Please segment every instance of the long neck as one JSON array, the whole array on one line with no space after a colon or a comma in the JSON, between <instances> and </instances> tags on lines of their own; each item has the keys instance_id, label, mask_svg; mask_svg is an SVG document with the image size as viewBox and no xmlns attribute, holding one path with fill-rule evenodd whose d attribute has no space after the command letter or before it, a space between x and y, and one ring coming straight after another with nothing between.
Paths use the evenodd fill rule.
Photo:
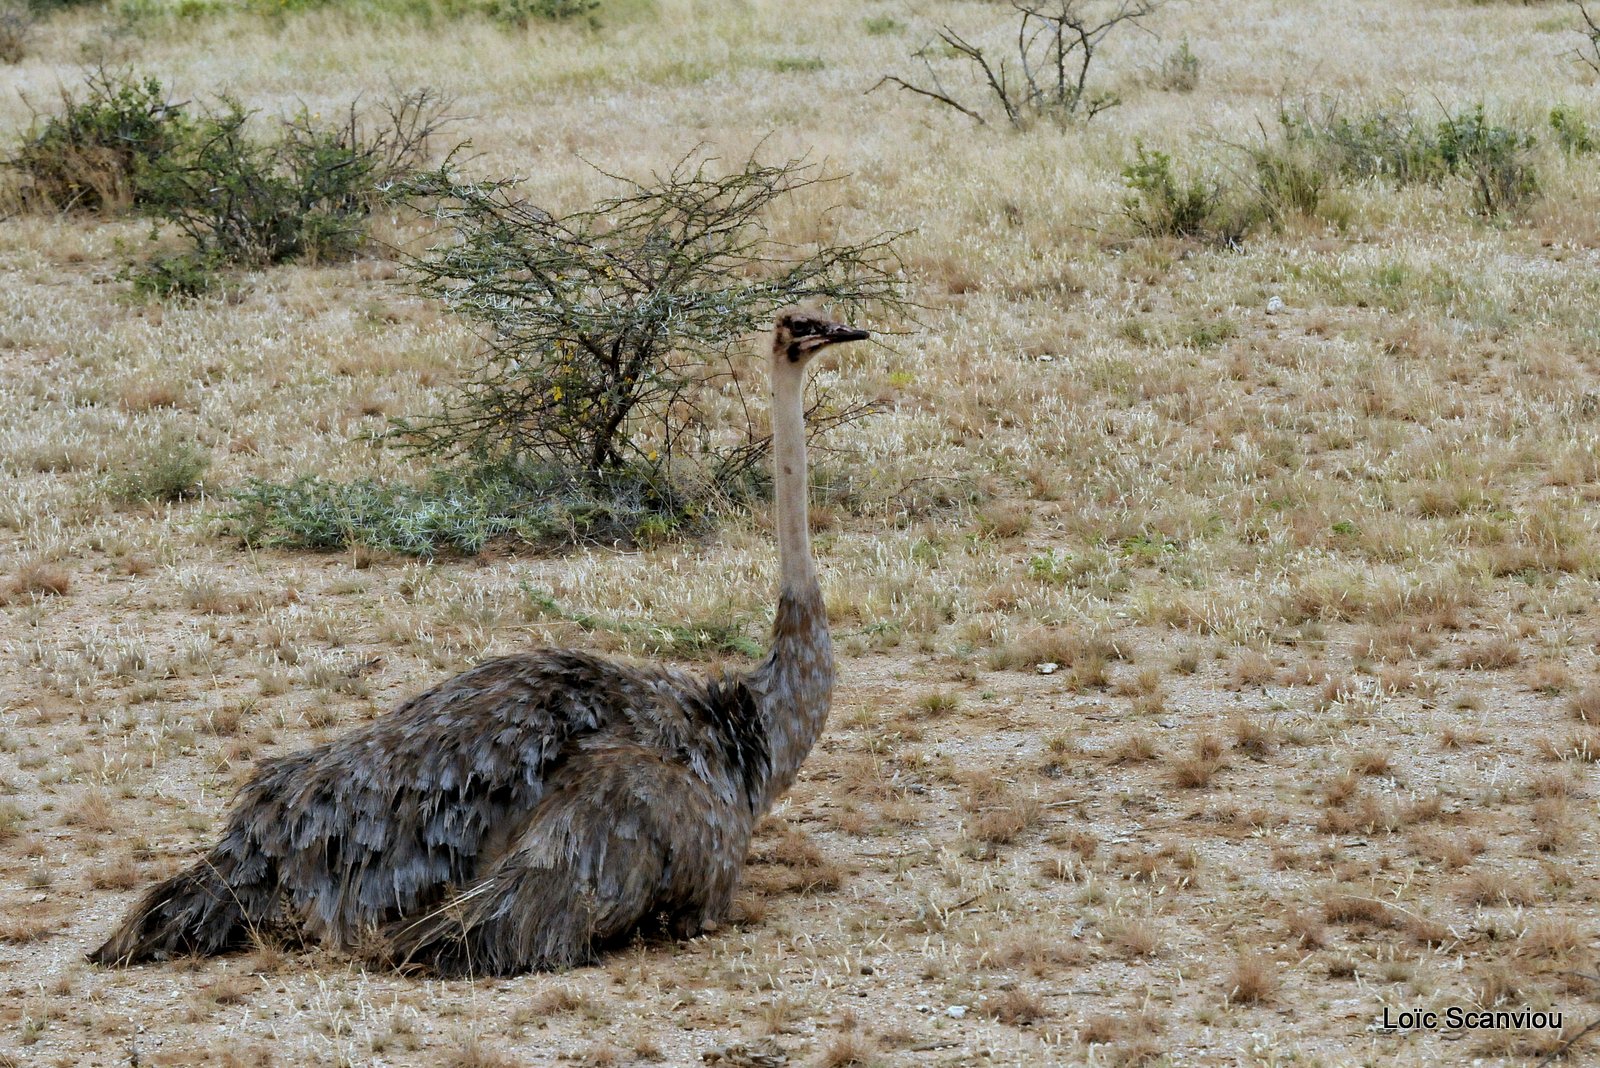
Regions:
<instances>
[{"instance_id":1,"label":"long neck","mask_svg":"<svg viewBox=\"0 0 1600 1068\"><path fill-rule=\"evenodd\" d=\"M780 354L774 358L772 372L772 441L778 546L782 590L798 593L817 587L817 576L811 553L808 520L808 486L803 403L804 367L789 362Z\"/></svg>"},{"instance_id":2,"label":"long neck","mask_svg":"<svg viewBox=\"0 0 1600 1068\"><path fill-rule=\"evenodd\" d=\"M791 785L822 730L830 706L834 675L833 656L825 609L810 546L807 510L807 483L803 410L803 369L778 356L772 368L773 408L772 412L775 495L780 572L780 587L770 655L750 678L757 700L772 773L755 801L763 812Z\"/></svg>"}]
</instances>

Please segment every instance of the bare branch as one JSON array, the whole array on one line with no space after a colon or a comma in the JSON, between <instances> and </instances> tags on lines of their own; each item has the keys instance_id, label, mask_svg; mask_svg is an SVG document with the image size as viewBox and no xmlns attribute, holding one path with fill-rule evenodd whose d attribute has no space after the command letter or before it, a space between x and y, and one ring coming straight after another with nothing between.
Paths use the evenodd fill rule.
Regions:
<instances>
[{"instance_id":1,"label":"bare branch","mask_svg":"<svg viewBox=\"0 0 1600 1068\"><path fill-rule=\"evenodd\" d=\"M1059 122L1086 121L1119 102L1115 94L1090 94L1088 85L1095 54L1106 36L1119 25L1128 24L1141 28L1138 23L1155 12L1161 0L1120 0L1109 9L1097 0L1010 0L1018 19L1012 48L1022 84L1015 87L1008 76L1010 57L993 60L990 54L946 24L936 35L952 56L967 61L990 98L1000 106L1011 125L1022 126L1035 117L1049 117ZM927 69L932 88L892 75L882 78L872 89L889 84L947 105L981 124L986 122L978 106L964 102L941 84L925 47L914 54Z\"/></svg>"},{"instance_id":2,"label":"bare branch","mask_svg":"<svg viewBox=\"0 0 1600 1068\"><path fill-rule=\"evenodd\" d=\"M931 98L955 109L973 119L980 125L987 125L982 115L963 105L944 93L920 87L895 76L885 76L867 92L873 91L885 84L891 84L903 90Z\"/></svg>"},{"instance_id":3,"label":"bare branch","mask_svg":"<svg viewBox=\"0 0 1600 1068\"><path fill-rule=\"evenodd\" d=\"M1596 73L1600 75L1600 25L1588 9L1585 0L1569 0L1577 9L1585 25L1579 32L1587 38L1588 53L1581 47L1572 50L1575 58Z\"/></svg>"}]
</instances>

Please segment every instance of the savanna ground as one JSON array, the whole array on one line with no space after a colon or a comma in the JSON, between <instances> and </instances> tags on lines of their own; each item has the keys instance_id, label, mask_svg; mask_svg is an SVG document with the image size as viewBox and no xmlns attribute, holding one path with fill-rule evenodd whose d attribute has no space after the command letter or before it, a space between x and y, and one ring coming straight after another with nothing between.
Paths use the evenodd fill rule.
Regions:
<instances>
[{"instance_id":1,"label":"savanna ground","mask_svg":"<svg viewBox=\"0 0 1600 1068\"><path fill-rule=\"evenodd\" d=\"M326 739L477 659L547 642L647 651L656 628L732 620L759 639L774 591L769 515L729 519L710 540L549 553L494 549L474 559L249 550L217 530L218 495L254 476L415 477L412 461L369 440L387 417L430 409L473 348L463 327L399 286L385 256L257 272L219 298L146 304L115 277L148 223L22 213L0 224L0 640L0 1064L303 1064L755 1063L753 1050L807 1064L1529 1064L1562 1044L1551 1032L1379 1033L1381 1009L1457 1005L1561 1009L1569 1038L1600 1013L1596 789L1600 543L1600 172L1592 158L1537 146L1540 195L1505 218L1475 217L1461 183L1343 186L1333 211L1258 229L1238 247L1133 235L1118 211L1136 137L1187 162L1223 164L1290 97L1382 102L1403 93L1426 115L1475 101L1537 125L1556 104L1598 118L1595 81L1563 55L1580 41L1569 5L1407 0L1179 2L1108 44L1099 73L1125 100L1084 128L983 126L877 82L946 20L976 34L1005 13L989 3L888 3L667 0L602 11L602 27L384 20L324 11L119 22L93 10L56 15L6 75L0 129L19 131L61 84L75 84L86 53L157 74L181 100L228 88L254 108L330 108L390 85L431 85L452 98L480 174L524 176L533 201L578 208L613 188L587 162L642 177L704 142L729 157L809 155L846 178L785 204L773 226L796 240L899 229L921 324L831 358L824 375L884 408L819 456L818 547L843 684L826 737L755 845L737 923L688 943L638 945L572 974L469 983L399 978L327 953L270 947L231 958L105 972L82 962L140 887L192 858L254 759ZM172 433L197 438L211 457L204 499L129 506L110 489ZM1200 63L1192 92L1156 74L1184 37ZM580 630L527 591L615 625Z\"/></svg>"}]
</instances>

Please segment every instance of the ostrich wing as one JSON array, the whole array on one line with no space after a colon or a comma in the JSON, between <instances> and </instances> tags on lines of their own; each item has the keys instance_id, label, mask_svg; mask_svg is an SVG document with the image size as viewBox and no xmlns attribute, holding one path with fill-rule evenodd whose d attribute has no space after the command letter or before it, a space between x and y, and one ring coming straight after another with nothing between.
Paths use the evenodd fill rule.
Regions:
<instances>
[{"instance_id":1,"label":"ostrich wing","mask_svg":"<svg viewBox=\"0 0 1600 1068\"><path fill-rule=\"evenodd\" d=\"M384 951L392 961L447 975L504 975L532 969L561 969L590 961L600 946L625 934L650 915L660 914L691 933L703 918L723 907L735 887L744 856L721 847L724 838L741 838L712 787L685 764L667 760L648 747L596 740L579 743L583 755L553 774L548 795L533 812L512 850L482 877L421 918L396 920L384 933Z\"/></svg>"},{"instance_id":2,"label":"ostrich wing","mask_svg":"<svg viewBox=\"0 0 1600 1068\"><path fill-rule=\"evenodd\" d=\"M308 931L347 945L361 928L434 902L446 885L471 881L498 856L507 835L544 796L546 776L576 738L601 732L628 736L681 680L574 652L551 651L492 660L462 673L337 741L264 764L241 792L212 860L235 874L229 881L241 889L266 882L285 896Z\"/></svg>"}]
</instances>

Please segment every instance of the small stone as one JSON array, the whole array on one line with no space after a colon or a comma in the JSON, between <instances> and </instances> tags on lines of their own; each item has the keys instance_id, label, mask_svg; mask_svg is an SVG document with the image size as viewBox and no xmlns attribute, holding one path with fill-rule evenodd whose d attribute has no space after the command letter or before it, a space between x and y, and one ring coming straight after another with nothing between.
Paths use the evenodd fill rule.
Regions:
<instances>
[{"instance_id":1,"label":"small stone","mask_svg":"<svg viewBox=\"0 0 1600 1068\"><path fill-rule=\"evenodd\" d=\"M1037 665L1037 672L1044 675L1049 675L1054 673L1058 670L1059 666L1056 662L1044 662Z\"/></svg>"},{"instance_id":2,"label":"small stone","mask_svg":"<svg viewBox=\"0 0 1600 1068\"><path fill-rule=\"evenodd\" d=\"M863 964L860 969L860 974L864 976L872 976L875 972L874 968L870 965Z\"/></svg>"},{"instance_id":3,"label":"small stone","mask_svg":"<svg viewBox=\"0 0 1600 1068\"><path fill-rule=\"evenodd\" d=\"M1271 296L1267 302L1265 312L1270 315L1275 315L1283 312L1286 308L1285 302L1279 296Z\"/></svg>"},{"instance_id":4,"label":"small stone","mask_svg":"<svg viewBox=\"0 0 1600 1068\"><path fill-rule=\"evenodd\" d=\"M962 1019L968 1011L967 1006L963 1005L951 1005L945 1010L945 1014L952 1019Z\"/></svg>"}]
</instances>

